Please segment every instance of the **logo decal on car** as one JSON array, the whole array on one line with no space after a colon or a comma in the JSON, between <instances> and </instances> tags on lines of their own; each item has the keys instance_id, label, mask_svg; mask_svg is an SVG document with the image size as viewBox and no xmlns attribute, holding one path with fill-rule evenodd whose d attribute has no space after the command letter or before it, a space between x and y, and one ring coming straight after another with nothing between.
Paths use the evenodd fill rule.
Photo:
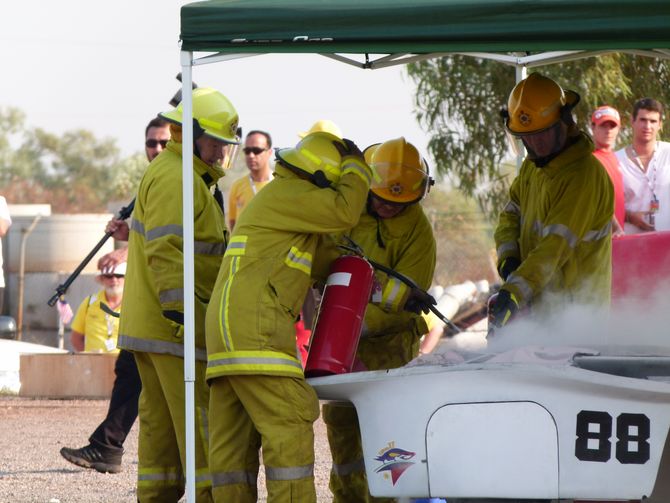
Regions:
<instances>
[{"instance_id":1,"label":"logo decal on car","mask_svg":"<svg viewBox=\"0 0 670 503\"><path fill-rule=\"evenodd\" d=\"M416 463L410 461L417 453L395 447L395 442L389 442L389 444L380 450L375 460L383 463L376 469L376 473L382 473L385 478L390 478L394 486L400 476L411 466Z\"/></svg>"}]
</instances>

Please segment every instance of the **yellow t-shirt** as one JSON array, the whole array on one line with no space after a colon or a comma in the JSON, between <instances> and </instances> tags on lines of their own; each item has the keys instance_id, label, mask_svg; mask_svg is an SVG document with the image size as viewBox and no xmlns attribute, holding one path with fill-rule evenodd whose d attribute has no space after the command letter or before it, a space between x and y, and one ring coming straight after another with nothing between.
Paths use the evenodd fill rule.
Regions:
<instances>
[{"instance_id":1,"label":"yellow t-shirt","mask_svg":"<svg viewBox=\"0 0 670 503\"><path fill-rule=\"evenodd\" d=\"M227 217L229 221L237 220L242 211L257 192L263 188L269 181L254 182L248 174L234 181L231 187L228 198L228 208Z\"/></svg>"},{"instance_id":2,"label":"yellow t-shirt","mask_svg":"<svg viewBox=\"0 0 670 503\"><path fill-rule=\"evenodd\" d=\"M421 315L425 321L428 328L428 333L437 326L445 327L445 323L439 318L431 310L427 313L421 313Z\"/></svg>"},{"instance_id":3,"label":"yellow t-shirt","mask_svg":"<svg viewBox=\"0 0 670 503\"><path fill-rule=\"evenodd\" d=\"M84 299L80 305L74 318L71 324L71 329L84 334L85 338L85 346L84 351L89 352L98 352L114 354L118 353L117 343L119 326L119 318L109 315L103 311L100 304L101 300L106 301L104 289ZM120 306L115 310L120 313Z\"/></svg>"}]
</instances>

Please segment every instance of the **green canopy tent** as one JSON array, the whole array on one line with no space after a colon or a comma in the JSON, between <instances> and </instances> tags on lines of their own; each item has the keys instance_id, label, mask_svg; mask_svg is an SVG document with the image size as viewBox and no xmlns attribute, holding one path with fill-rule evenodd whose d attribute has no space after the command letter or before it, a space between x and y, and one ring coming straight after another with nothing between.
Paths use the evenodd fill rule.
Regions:
<instances>
[{"instance_id":1,"label":"green canopy tent","mask_svg":"<svg viewBox=\"0 0 670 503\"><path fill-rule=\"evenodd\" d=\"M601 51L624 50L640 54L670 57L670 3L666 0L597 0L586 2L578 0L309 0L214 0L185 5L181 12L181 38L183 51L215 52L223 55L261 53L319 53L354 63L354 59L335 56L339 54L386 54L374 61L365 60L356 64L368 68L376 68L449 53L474 53L520 65L536 63L538 56L520 56L504 54L542 52L543 62L576 55L591 55Z\"/></svg>"},{"instance_id":2,"label":"green canopy tent","mask_svg":"<svg viewBox=\"0 0 670 503\"><path fill-rule=\"evenodd\" d=\"M183 192L184 292L194 292L193 247L192 108L191 91L193 66L267 53L314 53L365 69L374 69L452 54L463 54L495 60L516 67L518 79L524 78L526 68L611 52L623 52L670 59L670 0L463 0L212 0L187 4L181 8L181 58L183 82L184 148ZM195 501L194 426L194 300L192 295L185 295L185 355L187 462L187 501Z\"/></svg>"}]
</instances>

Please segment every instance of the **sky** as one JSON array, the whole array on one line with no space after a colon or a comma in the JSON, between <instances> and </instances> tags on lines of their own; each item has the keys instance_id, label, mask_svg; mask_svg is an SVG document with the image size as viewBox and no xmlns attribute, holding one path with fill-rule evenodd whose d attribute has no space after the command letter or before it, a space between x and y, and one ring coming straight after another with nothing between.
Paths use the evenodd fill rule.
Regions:
<instances>
[{"instance_id":1,"label":"sky","mask_svg":"<svg viewBox=\"0 0 670 503\"><path fill-rule=\"evenodd\" d=\"M169 101L181 84L174 77L181 70L179 60L179 8L187 1L169 0L121 0L105 3L94 0L38 0L31 2L5 2L2 7L3 28L0 32L0 107L17 107L25 112L28 126L39 127L56 134L79 128L91 130L100 138L115 138L124 156L142 150L145 124L158 112L170 109ZM243 130L262 129L270 132L277 147L293 146L298 140L297 133L308 129L317 119L330 119L361 147L403 135L426 155L427 134L422 131L414 118L413 109L414 85L405 74L402 66L377 70L362 70L316 55L266 55L221 63L193 67L193 79L198 85L216 88L228 97L237 109Z\"/></svg>"}]
</instances>

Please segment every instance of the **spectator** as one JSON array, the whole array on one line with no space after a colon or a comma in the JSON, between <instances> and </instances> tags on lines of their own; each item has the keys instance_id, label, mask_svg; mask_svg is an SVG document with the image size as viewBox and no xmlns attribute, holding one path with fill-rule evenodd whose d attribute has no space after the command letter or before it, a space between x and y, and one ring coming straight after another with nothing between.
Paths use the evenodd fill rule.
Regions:
<instances>
[{"instance_id":1,"label":"spectator","mask_svg":"<svg viewBox=\"0 0 670 503\"><path fill-rule=\"evenodd\" d=\"M420 340L419 355L423 355L431 353L438 345L445 331L446 323L439 318L431 311L427 313L421 313L426 323L428 330Z\"/></svg>"},{"instance_id":2,"label":"spectator","mask_svg":"<svg viewBox=\"0 0 670 503\"><path fill-rule=\"evenodd\" d=\"M228 213L229 228L232 231L239 216L251 199L271 180L270 157L272 153L272 140L269 133L258 130L253 130L247 134L243 150L245 157L245 163L250 173L234 181L229 192Z\"/></svg>"},{"instance_id":3,"label":"spectator","mask_svg":"<svg viewBox=\"0 0 670 503\"><path fill-rule=\"evenodd\" d=\"M611 280L611 223L614 207L613 186L602 165L592 154L593 144L588 136L577 128L571 112L579 101L579 95L571 91L564 91L556 82L537 73L533 73L514 87L503 112L506 131L522 141L528 153L510 188L510 200L500 213L499 222L494 235L497 248L498 270L504 282L492 310L492 326L499 327L507 323L520 307L532 306L534 314L556 312L571 303L599 306L609 305Z\"/></svg>"},{"instance_id":4,"label":"spectator","mask_svg":"<svg viewBox=\"0 0 670 503\"><path fill-rule=\"evenodd\" d=\"M149 122L145 129L145 153L149 162L153 161L165 148L170 138L170 132L169 123L161 117L156 117ZM101 269L111 267L119 263L127 261L128 250L126 245L111 252L101 257L98 263L98 268ZM117 240L127 242L129 234L129 230L127 222L123 220L112 219L106 226L106 232L112 233Z\"/></svg>"},{"instance_id":5,"label":"spectator","mask_svg":"<svg viewBox=\"0 0 670 503\"><path fill-rule=\"evenodd\" d=\"M84 351L88 352L111 353L116 354L120 351L117 347L120 308L122 299L126 268L126 264L122 263L112 268L102 270L95 280L104 287L96 293L85 298L80 305L71 325L71 342L74 350L80 352Z\"/></svg>"},{"instance_id":6,"label":"spectator","mask_svg":"<svg viewBox=\"0 0 670 503\"><path fill-rule=\"evenodd\" d=\"M4 301L5 279L3 264L2 242L1 238L6 235L12 223L9 212L6 200L4 196L0 196L0 314L4 314Z\"/></svg>"},{"instance_id":7,"label":"spectator","mask_svg":"<svg viewBox=\"0 0 670 503\"><path fill-rule=\"evenodd\" d=\"M60 452L65 459L79 466L95 469L100 472L119 473L121 469L124 442L138 415L138 402L142 385L133 353L121 349L115 365L115 380L113 386L107 415L89 438L89 444L79 449L63 447ZM151 120L145 129L145 151L148 161L153 161L165 148L170 136L169 125L167 121L158 117ZM98 261L99 270L113 269L121 264L125 265L128 250L125 246L107 254ZM128 226L125 221L113 219L107 224L106 231L114 233L116 238L126 242L128 238Z\"/></svg>"},{"instance_id":8,"label":"spectator","mask_svg":"<svg viewBox=\"0 0 670 503\"><path fill-rule=\"evenodd\" d=\"M661 141L657 138L662 126L664 110L662 103L650 98L642 98L634 104L631 123L633 136L632 144L616 152L621 168L624 184L626 216L625 229L626 233L636 233L657 230L670 230L670 143Z\"/></svg>"},{"instance_id":9,"label":"spectator","mask_svg":"<svg viewBox=\"0 0 670 503\"><path fill-rule=\"evenodd\" d=\"M610 106L605 105L597 108L592 114L591 121L592 135L595 145L594 155L604 166L612 182L614 189L614 201L613 236L619 236L624 234L625 208L623 180L619 166L619 162L613 150L620 130L620 116L617 110Z\"/></svg>"}]
</instances>

